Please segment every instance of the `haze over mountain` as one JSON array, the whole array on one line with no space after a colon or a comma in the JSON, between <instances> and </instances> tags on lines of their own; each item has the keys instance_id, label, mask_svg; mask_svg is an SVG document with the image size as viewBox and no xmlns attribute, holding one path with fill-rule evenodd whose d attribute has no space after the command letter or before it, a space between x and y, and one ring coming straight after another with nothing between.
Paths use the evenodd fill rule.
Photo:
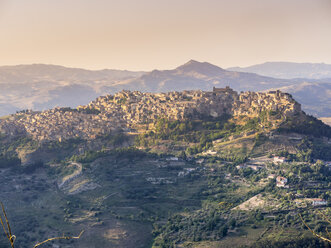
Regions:
<instances>
[{"instance_id":1,"label":"haze over mountain","mask_svg":"<svg viewBox=\"0 0 331 248\"><path fill-rule=\"evenodd\" d=\"M325 117L331 117L331 83L306 82L302 82L304 83L300 83L282 87L277 89L279 89L284 92L287 92L293 95L297 101L301 103L303 108L305 112L318 116Z\"/></svg>"},{"instance_id":2,"label":"haze over mountain","mask_svg":"<svg viewBox=\"0 0 331 248\"><path fill-rule=\"evenodd\" d=\"M17 83L18 81L23 82L29 82L33 81L49 79L53 81L71 80L71 82L83 83L92 80L100 81L107 80L122 80L127 78L134 77L141 75L144 72L135 72L124 70L113 70L109 69L99 70L89 70L77 68L69 68L62 66L57 65L37 64L33 64L31 65L2 66L0 68L0 82Z\"/></svg>"},{"instance_id":3,"label":"haze over mountain","mask_svg":"<svg viewBox=\"0 0 331 248\"><path fill-rule=\"evenodd\" d=\"M195 89L210 90L214 87L222 87L229 86L238 91L262 91L272 89L279 89L291 93L303 105L303 109L308 113L328 118L331 114L330 105L330 81L317 79L280 79L263 76L253 73L229 71L209 63L190 60L190 61L172 70L154 70L150 72L136 72L116 70L101 70L97 71L42 64L7 66L0 67L0 116L12 113L18 110L27 109L42 110L59 106L75 107L79 105L86 104L100 95L113 94L124 89L129 90L138 90L144 92L159 92L178 91Z\"/></svg>"},{"instance_id":4,"label":"haze over mountain","mask_svg":"<svg viewBox=\"0 0 331 248\"><path fill-rule=\"evenodd\" d=\"M69 68L55 65L35 64L29 65L5 66L0 67L0 116L15 112L15 111L29 108L30 109L41 110L51 108L57 106L69 106L73 107L78 105L87 103L102 94L101 88L106 85L112 84L118 81L142 75L144 72L135 72L119 70L108 70L108 69L96 71L74 68Z\"/></svg>"},{"instance_id":5,"label":"haze over mountain","mask_svg":"<svg viewBox=\"0 0 331 248\"><path fill-rule=\"evenodd\" d=\"M116 84L116 88L120 85L125 89L156 92L164 92L176 90L187 90L192 89L211 90L213 86L218 87L222 87L229 86L239 91L254 90L264 90L273 87L279 87L288 85L288 81L258 75L253 73L237 72L228 71L206 62L199 62L191 59L190 61L172 70L165 70L161 71L157 70L145 74L140 77L123 81Z\"/></svg>"},{"instance_id":6,"label":"haze over mountain","mask_svg":"<svg viewBox=\"0 0 331 248\"><path fill-rule=\"evenodd\" d=\"M322 63L305 63L283 62L268 62L260 64L254 65L247 67L232 67L227 70L234 71L256 73L260 75L271 77L288 79L297 78L321 79L326 78L331 78L331 65Z\"/></svg>"}]
</instances>

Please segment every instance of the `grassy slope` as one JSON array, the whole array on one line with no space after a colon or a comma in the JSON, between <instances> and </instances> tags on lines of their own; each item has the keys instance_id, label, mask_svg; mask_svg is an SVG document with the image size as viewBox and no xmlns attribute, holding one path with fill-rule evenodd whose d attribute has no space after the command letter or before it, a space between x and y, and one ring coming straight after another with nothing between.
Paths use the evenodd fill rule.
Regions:
<instances>
[{"instance_id":1,"label":"grassy slope","mask_svg":"<svg viewBox=\"0 0 331 248\"><path fill-rule=\"evenodd\" d=\"M167 233L163 229L174 214L179 213L193 218L199 218L199 211L204 212L202 205L206 202L217 203L221 201L228 202L235 206L243 202L264 189L265 184L258 182L270 172L265 170L245 176L244 172L235 170L234 166L220 161L214 158L206 158L203 164L195 164L191 162L171 162L155 156L133 156L129 157L125 154L118 155L97 156L83 165L83 179L87 179L99 185L96 189L86 191L76 195L67 195L56 186L56 182L66 174L66 164L62 164L59 169L44 167L28 174L28 170L17 170L1 169L0 176L0 197L5 203L19 247L31 247L36 241L67 232L74 234L85 228L86 232L81 240L70 243L70 247L149 247L153 239L151 232L156 230L153 224L157 224L160 229L158 233ZM298 141L289 140L286 135L279 135L272 139L257 138L256 134L244 136L240 132L249 132L256 127L254 123L247 124L246 120L240 120L242 125L237 128L229 129L217 144L209 148L218 151L218 155L248 156L265 154L284 147L295 151ZM215 246L226 245L232 242L238 246L256 241L259 234L271 223L248 220L236 229L232 230L226 238L215 240L207 235L207 241L196 241L192 243L193 247ZM198 143L176 140L172 139L156 139L157 143L153 144L151 148L160 153L170 153L177 154L188 146L193 146ZM202 128L202 123L198 124L198 128L190 131L192 135L197 131L199 135L203 134L207 137L220 130L212 128L216 123L211 122ZM184 177L179 177L177 173L185 171L185 168L196 168L195 171ZM278 198L287 197L285 192L274 191L274 197ZM298 234L303 234L297 222L292 230L298 230ZM56 148L56 152L60 154L68 146ZM187 133L178 133L176 138L183 139ZM280 228L283 223L278 220L273 228ZM149 178L154 178L159 184L150 183ZM272 237L274 231L269 231L265 237ZM230 212L225 210L222 214L226 218ZM170 238L178 239L176 232ZM261 132L261 128L257 127L255 132ZM247 236L246 243L241 241ZM279 167L278 172L285 169ZM225 177L230 173L230 179ZM248 219L253 216L246 215ZM202 223L207 219L202 218ZM201 230L201 235L206 231ZM184 232L182 238L186 237ZM230 139L231 134L234 138Z\"/></svg>"}]
</instances>

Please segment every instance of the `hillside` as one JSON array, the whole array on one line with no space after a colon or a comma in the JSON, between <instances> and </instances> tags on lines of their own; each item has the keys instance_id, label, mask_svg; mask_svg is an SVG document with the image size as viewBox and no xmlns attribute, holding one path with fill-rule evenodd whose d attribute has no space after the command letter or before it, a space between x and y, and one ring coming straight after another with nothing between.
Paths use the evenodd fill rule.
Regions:
<instances>
[{"instance_id":1,"label":"hillside","mask_svg":"<svg viewBox=\"0 0 331 248\"><path fill-rule=\"evenodd\" d=\"M304 110L306 112L313 115L323 117L327 117L331 115L331 83L324 82L314 82L316 83L302 82L304 83L299 83L291 85L278 88L274 88L291 94L301 103Z\"/></svg>"},{"instance_id":2,"label":"hillside","mask_svg":"<svg viewBox=\"0 0 331 248\"><path fill-rule=\"evenodd\" d=\"M4 66L0 67L0 84L1 88L0 97L0 116L12 113L18 110L27 109L43 110L57 106L69 106L74 107L88 102L100 95L105 93L103 87L111 85L117 81L139 76L144 72L135 72L116 70L104 70L94 71L75 68L69 68L61 66L38 64L33 65Z\"/></svg>"},{"instance_id":3,"label":"hillside","mask_svg":"<svg viewBox=\"0 0 331 248\"><path fill-rule=\"evenodd\" d=\"M80 240L55 242L63 247L136 247L248 247L282 247L288 243L293 247L327 247L302 226L298 213L301 213L310 226L324 235L327 224L316 213L316 207L325 214L329 215L330 187L331 127L301 111L300 105L289 94L278 91L266 92L237 92L229 88L214 88L213 91L189 91L161 93L147 93L126 91L100 97L88 104L74 108L57 108L41 112L26 111L0 118L0 200L4 202L13 231L17 238L15 245L25 248L32 247L37 241L67 233L73 236L85 229L84 234ZM0 235L0 247L7 247L6 239ZM286 183L278 181L283 177L287 179ZM320 197L321 205L315 205Z\"/></svg>"},{"instance_id":4,"label":"hillside","mask_svg":"<svg viewBox=\"0 0 331 248\"><path fill-rule=\"evenodd\" d=\"M287 85L287 81L273 78L265 77L252 73L231 72L206 62L201 62L190 60L190 61L172 70L167 70L163 71L155 70L140 77L120 82L117 86L121 85L123 89L134 90L138 90L146 92L165 92L174 90L179 91L192 89L201 90L206 90L212 88L213 86L218 87L224 87L228 85L236 90L264 90L272 87L272 86L282 86Z\"/></svg>"},{"instance_id":5,"label":"hillside","mask_svg":"<svg viewBox=\"0 0 331 248\"><path fill-rule=\"evenodd\" d=\"M28 83L32 81L40 81L44 80L59 81L69 81L75 83L83 83L87 81L93 81L112 80L114 81L121 80L132 77L136 77L142 74L144 72L134 72L123 70L112 70L108 69L100 70L89 70L77 68L70 68L62 66L55 65L39 64L34 64L30 65L4 66L0 66L0 82L5 82L14 84L19 82L23 82Z\"/></svg>"},{"instance_id":6,"label":"hillside","mask_svg":"<svg viewBox=\"0 0 331 248\"><path fill-rule=\"evenodd\" d=\"M299 78L314 79L320 79L331 78L331 65L322 63L304 63L282 62L266 62L266 63L254 65L247 67L235 67L229 68L226 70L254 73L265 76L270 77L280 78L287 79Z\"/></svg>"}]
</instances>

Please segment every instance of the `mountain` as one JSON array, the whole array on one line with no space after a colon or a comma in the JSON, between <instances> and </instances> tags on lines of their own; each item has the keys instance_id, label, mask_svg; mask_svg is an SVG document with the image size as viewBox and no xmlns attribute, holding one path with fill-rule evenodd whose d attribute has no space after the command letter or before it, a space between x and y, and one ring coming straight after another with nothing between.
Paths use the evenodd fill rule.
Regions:
<instances>
[{"instance_id":1,"label":"mountain","mask_svg":"<svg viewBox=\"0 0 331 248\"><path fill-rule=\"evenodd\" d=\"M75 107L86 104L101 95L113 94L124 89L146 92L163 92L189 90L203 90L210 91L214 87L222 87L229 86L238 91L264 91L272 89L280 89L290 93L302 103L305 112L326 118L331 116L330 108L328 107L331 83L331 79L280 79L264 76L249 72L239 72L226 70L209 63L190 60L190 61L172 70L154 70L150 72L137 72L114 70L103 70L95 71L51 65L38 64L30 65L6 66L0 67L0 116L9 114L22 109L44 110L58 106ZM302 78L304 73L300 76Z\"/></svg>"},{"instance_id":2,"label":"mountain","mask_svg":"<svg viewBox=\"0 0 331 248\"><path fill-rule=\"evenodd\" d=\"M113 70L109 69L99 70L89 70L77 68L70 68L62 66L55 65L41 64L34 64L30 65L2 66L0 68L0 81L1 83L5 82L10 83L27 82L27 83L45 80L56 81L69 81L73 83L88 83L92 80L100 82L112 80L113 81L122 80L127 78L136 77L144 73L142 72L135 72L124 70Z\"/></svg>"},{"instance_id":3,"label":"mountain","mask_svg":"<svg viewBox=\"0 0 331 248\"><path fill-rule=\"evenodd\" d=\"M265 91L277 89L293 94L294 98L299 100L303 107L304 111L310 114L317 116L327 117L331 116L330 104L330 96L331 80L321 79L280 79L258 75L258 74L247 72L239 72L226 70L206 62L201 62L190 60L189 62L174 69L161 71L157 70L147 73L139 77L119 82L104 91L113 92L117 89L139 90L145 92L161 92L178 91L194 89L210 90L214 87L222 87L229 86L238 91Z\"/></svg>"},{"instance_id":4,"label":"mountain","mask_svg":"<svg viewBox=\"0 0 331 248\"><path fill-rule=\"evenodd\" d=\"M331 83L304 82L301 83L298 83L278 88L276 89L282 90L280 91L291 93L295 98L298 101L302 104L302 107L307 113L323 117L331 117Z\"/></svg>"},{"instance_id":5,"label":"mountain","mask_svg":"<svg viewBox=\"0 0 331 248\"><path fill-rule=\"evenodd\" d=\"M228 71L206 62L201 62L190 60L189 62L172 70L166 70L162 71L156 70L145 74L140 77L119 82L116 86L122 86L124 89L157 92L178 91L192 89L211 90L213 86L218 87L222 87L229 86L236 90L264 90L273 87L280 87L290 84L287 80L278 79L262 76L252 73Z\"/></svg>"},{"instance_id":6,"label":"mountain","mask_svg":"<svg viewBox=\"0 0 331 248\"><path fill-rule=\"evenodd\" d=\"M322 63L304 63L282 62L268 62L264 63L246 67L231 67L226 70L245 72L256 73L260 75L271 77L288 79L297 78L305 78L314 79L331 78L331 65Z\"/></svg>"},{"instance_id":7,"label":"mountain","mask_svg":"<svg viewBox=\"0 0 331 248\"><path fill-rule=\"evenodd\" d=\"M107 92L102 92L102 87L113 84L117 81L139 76L144 72L136 72L116 70L104 70L94 71L75 68L67 68L62 66L39 64L31 65L4 66L0 67L0 116L15 112L15 111L29 108L30 109L42 110L58 106L69 106L73 107L82 104L84 104L94 99L98 96Z\"/></svg>"}]
</instances>

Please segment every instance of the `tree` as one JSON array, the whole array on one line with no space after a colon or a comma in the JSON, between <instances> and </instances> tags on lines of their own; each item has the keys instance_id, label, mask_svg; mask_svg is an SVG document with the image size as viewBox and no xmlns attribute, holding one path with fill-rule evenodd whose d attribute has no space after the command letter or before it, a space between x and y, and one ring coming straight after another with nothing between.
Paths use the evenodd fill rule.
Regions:
<instances>
[{"instance_id":1,"label":"tree","mask_svg":"<svg viewBox=\"0 0 331 248\"><path fill-rule=\"evenodd\" d=\"M299 214L299 216L301 220L303 223L313 235L324 241L326 241L330 243L331 243L331 236L330 232L329 232L327 227L325 228L327 235L327 237L321 236L323 235L318 234L308 226L308 225L304 220L301 214ZM331 220L323 213L320 211L317 212L321 215L322 215L324 220L330 224L331 224Z\"/></svg>"},{"instance_id":2,"label":"tree","mask_svg":"<svg viewBox=\"0 0 331 248\"><path fill-rule=\"evenodd\" d=\"M0 202L4 219L4 221L1 216L0 214L0 221L3 228L5 234L12 248L14 248L14 243L16 239L16 236L12 234L11 228L6 213L4 206L2 202ZM80 239L80 238L84 232L84 230L80 232L81 233L77 236L64 236L50 238L42 242L36 244L33 248L35 248L50 241L62 239L67 239L65 240L74 239ZM5 224L6 222L6 226Z\"/></svg>"}]
</instances>

